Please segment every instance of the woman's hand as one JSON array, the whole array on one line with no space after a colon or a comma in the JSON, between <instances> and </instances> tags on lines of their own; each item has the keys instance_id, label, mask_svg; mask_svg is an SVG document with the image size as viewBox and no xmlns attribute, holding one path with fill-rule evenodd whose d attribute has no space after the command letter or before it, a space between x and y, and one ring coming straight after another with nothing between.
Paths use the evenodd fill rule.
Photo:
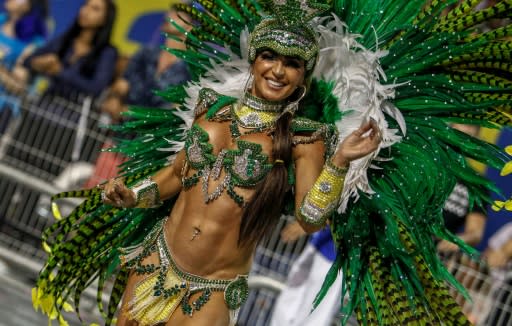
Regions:
<instances>
[{"instance_id":1,"label":"woman's hand","mask_svg":"<svg viewBox=\"0 0 512 326\"><path fill-rule=\"evenodd\" d=\"M136 197L133 191L126 186L121 178L115 178L110 180L105 184L103 186L102 197L103 203L114 206L124 208L130 208L135 207L136 201Z\"/></svg>"},{"instance_id":2,"label":"woman's hand","mask_svg":"<svg viewBox=\"0 0 512 326\"><path fill-rule=\"evenodd\" d=\"M281 232L281 240L286 243L289 243L297 241L302 236L306 235L306 233L300 224L296 221L293 222L289 224L287 224Z\"/></svg>"},{"instance_id":3,"label":"woman's hand","mask_svg":"<svg viewBox=\"0 0 512 326\"><path fill-rule=\"evenodd\" d=\"M504 268L507 264L509 260L508 256L506 254L503 250L488 250L484 255L484 257L488 264L490 268Z\"/></svg>"},{"instance_id":4,"label":"woman's hand","mask_svg":"<svg viewBox=\"0 0 512 326\"><path fill-rule=\"evenodd\" d=\"M49 75L57 75L62 69L62 65L57 55L53 53L45 54L44 55L38 56L32 59L31 64L32 68L37 72Z\"/></svg>"},{"instance_id":5,"label":"woman's hand","mask_svg":"<svg viewBox=\"0 0 512 326\"><path fill-rule=\"evenodd\" d=\"M375 151L378 147L381 141L381 133L375 120L371 119L370 121L364 124L345 138L332 158L332 163L340 167L347 167L351 161L361 158Z\"/></svg>"},{"instance_id":6,"label":"woman's hand","mask_svg":"<svg viewBox=\"0 0 512 326\"><path fill-rule=\"evenodd\" d=\"M127 106L123 104L121 98L118 96L109 96L101 105L101 111L107 113L111 118L113 122L119 122L121 119L121 114L126 111L127 111Z\"/></svg>"}]
</instances>

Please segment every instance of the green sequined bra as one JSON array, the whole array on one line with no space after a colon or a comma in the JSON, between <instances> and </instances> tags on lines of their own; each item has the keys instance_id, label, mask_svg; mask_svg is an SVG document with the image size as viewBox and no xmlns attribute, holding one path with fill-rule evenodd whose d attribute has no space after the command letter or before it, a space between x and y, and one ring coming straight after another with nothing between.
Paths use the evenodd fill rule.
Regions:
<instances>
[{"instance_id":1,"label":"green sequined bra","mask_svg":"<svg viewBox=\"0 0 512 326\"><path fill-rule=\"evenodd\" d=\"M216 156L213 152L213 147L209 142L209 138L208 133L195 123L190 129L187 134L185 142L186 154L186 164L197 171L192 176L188 177L183 176L183 185L186 190L195 185L201 180L202 184L203 199L205 203L211 202L219 197L226 189L228 194L238 205L244 206L244 198L236 193L235 187L253 187L266 176L272 167L270 163L267 155L263 154L261 145L243 140L237 140L237 149L222 149ZM211 179L218 181L224 168L225 174L222 180L210 194L208 191L209 183Z\"/></svg>"}]
</instances>

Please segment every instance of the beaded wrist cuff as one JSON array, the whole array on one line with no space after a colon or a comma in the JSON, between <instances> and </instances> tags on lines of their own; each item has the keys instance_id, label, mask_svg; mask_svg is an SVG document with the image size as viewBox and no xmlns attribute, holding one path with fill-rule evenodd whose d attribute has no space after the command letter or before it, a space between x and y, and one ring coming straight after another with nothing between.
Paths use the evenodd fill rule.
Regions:
<instances>
[{"instance_id":1,"label":"beaded wrist cuff","mask_svg":"<svg viewBox=\"0 0 512 326\"><path fill-rule=\"evenodd\" d=\"M327 160L321 173L310 191L306 194L299 211L301 219L306 223L319 226L325 224L327 217L333 212L337 205L344 183L344 177L348 169L335 166L330 160Z\"/></svg>"},{"instance_id":2,"label":"beaded wrist cuff","mask_svg":"<svg viewBox=\"0 0 512 326\"><path fill-rule=\"evenodd\" d=\"M151 178L147 178L142 181L133 187L132 190L134 192L136 200L135 207L140 208L152 208L160 206L162 203L160 199L160 195L157 183L155 183Z\"/></svg>"},{"instance_id":3,"label":"beaded wrist cuff","mask_svg":"<svg viewBox=\"0 0 512 326\"><path fill-rule=\"evenodd\" d=\"M324 168L329 170L329 172L338 177L344 177L346 174L349 168L347 167L339 167L333 164L330 158L325 162Z\"/></svg>"}]
</instances>

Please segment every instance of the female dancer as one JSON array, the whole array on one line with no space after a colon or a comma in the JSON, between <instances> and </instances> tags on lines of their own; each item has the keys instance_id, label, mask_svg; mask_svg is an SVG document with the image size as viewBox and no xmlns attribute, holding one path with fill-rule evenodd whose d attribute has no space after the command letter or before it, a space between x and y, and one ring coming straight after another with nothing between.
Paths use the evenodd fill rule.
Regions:
<instances>
[{"instance_id":1,"label":"female dancer","mask_svg":"<svg viewBox=\"0 0 512 326\"><path fill-rule=\"evenodd\" d=\"M286 109L296 104L304 94L311 67L307 68L306 61L316 60L316 52L306 56L283 42L275 45L258 42L269 34L267 30L263 35L255 35L252 40L256 53L255 59L251 64L252 84L235 104L221 108L215 115L209 117L203 102L198 103L195 121L187 136L187 147L179 153L173 163L132 189L127 188L118 178L105 185L105 203L124 208L153 206L162 200L177 196L173 210L151 242L145 243L145 252L130 261L133 267L125 293L123 307L117 325L128 325L128 320L134 320L143 326L164 322L168 325L228 325L230 320L229 310L236 311L240 303L227 298L231 295L230 284L246 282L256 244L277 222L288 187L287 165L293 164L297 178L294 190L297 217L303 228L311 232L321 228L334 207L332 203L339 197L342 179L350 161L365 156L376 149L380 141L379 131L374 121L368 122L344 140L332 156L328 155L328 140L311 132L299 132L292 135L290 125L294 123L293 113ZM188 286L164 299L164 291L188 282ZM315 37L309 37L307 46L317 47ZM317 209L326 211L313 213L314 203L321 203ZM191 181L199 174L204 178L202 182ZM285 35L289 38L303 36L308 34ZM159 269L143 270L145 266L154 266ZM172 313L178 306L180 311Z\"/></svg>"},{"instance_id":2,"label":"female dancer","mask_svg":"<svg viewBox=\"0 0 512 326\"><path fill-rule=\"evenodd\" d=\"M341 294L349 299L342 311L349 317L354 311L362 325L469 325L443 281L455 282L440 262L432 240L435 235L471 250L444 228L440 209L458 177L468 182L473 201L480 202L487 199L475 189L478 184L493 188L488 182L472 174L459 158L467 155L501 168L504 155L494 148L450 129L449 121L465 119L474 124L508 124L509 81L495 75L495 70L465 71L472 67L489 67L488 49L500 52L500 37L512 33L510 28L483 34L469 33L477 22L509 13L512 2L506 1L483 13L470 11L476 1L468 0L440 21L431 17L447 4L417 0L404 7L400 1L363 2L296 0L230 2L197 1L193 6L177 6L199 23L187 35L185 51L170 50L187 61L195 82L161 93L178 106L174 111L133 108L126 114L132 119L120 128L138 134L138 138L120 143L117 150L131 157L122 167L124 176L94 189L57 194L54 198L87 197L69 216L53 224L42 237L51 253L39 279L34 302L61 310L67 298L74 296L77 307L81 293L94 278L99 277L98 292L103 292L106 279L115 276L106 322L110 324L123 295L119 324L225 325L235 320L236 312L248 294L246 277L255 243L271 229L282 211L294 213L306 232L315 231L329 221L338 255L314 304L318 304L342 268L344 283ZM509 71L508 64L491 66ZM322 10L331 10L332 16L323 15Z\"/></svg>"}]
</instances>

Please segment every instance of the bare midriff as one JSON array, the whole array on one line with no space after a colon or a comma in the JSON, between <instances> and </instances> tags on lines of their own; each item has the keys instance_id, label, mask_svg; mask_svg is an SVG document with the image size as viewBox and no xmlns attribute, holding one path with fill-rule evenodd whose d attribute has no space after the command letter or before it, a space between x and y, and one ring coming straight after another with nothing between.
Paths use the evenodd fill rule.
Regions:
<instances>
[{"instance_id":1,"label":"bare midriff","mask_svg":"<svg viewBox=\"0 0 512 326\"><path fill-rule=\"evenodd\" d=\"M202 277L218 279L231 279L239 275L248 274L251 264L254 245L242 247L238 244L240 224L243 210L225 193L215 200L207 204L202 201L202 193L199 185L181 192L164 227L168 245L171 253L177 264L182 270ZM195 234L197 230L199 228L199 234Z\"/></svg>"}]
</instances>

